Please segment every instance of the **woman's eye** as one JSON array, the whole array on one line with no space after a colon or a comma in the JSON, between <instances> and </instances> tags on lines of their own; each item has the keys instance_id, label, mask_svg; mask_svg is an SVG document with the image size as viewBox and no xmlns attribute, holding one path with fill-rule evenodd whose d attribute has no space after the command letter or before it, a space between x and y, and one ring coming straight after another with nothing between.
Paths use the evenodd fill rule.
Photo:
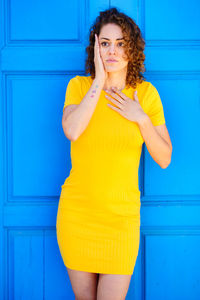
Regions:
<instances>
[{"instance_id":1,"label":"woman's eye","mask_svg":"<svg viewBox=\"0 0 200 300\"><path fill-rule=\"evenodd\" d=\"M124 43L122 42L120 42L117 44L121 46L119 47L124 46ZM104 46L106 46L104 45L109 43L106 42L102 42L101 45Z\"/></svg>"},{"instance_id":2,"label":"woman's eye","mask_svg":"<svg viewBox=\"0 0 200 300\"><path fill-rule=\"evenodd\" d=\"M108 43L106 42L102 42L101 45L104 46L104 44Z\"/></svg>"}]
</instances>

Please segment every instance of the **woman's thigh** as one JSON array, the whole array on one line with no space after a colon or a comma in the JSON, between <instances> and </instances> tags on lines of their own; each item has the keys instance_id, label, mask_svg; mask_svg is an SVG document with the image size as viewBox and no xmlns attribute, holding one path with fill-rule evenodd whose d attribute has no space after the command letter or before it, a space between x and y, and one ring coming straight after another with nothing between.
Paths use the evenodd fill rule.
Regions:
<instances>
[{"instance_id":1,"label":"woman's thigh","mask_svg":"<svg viewBox=\"0 0 200 300\"><path fill-rule=\"evenodd\" d=\"M97 289L97 300L124 300L128 291L129 286L131 278L132 275L103 274L99 274L99 277Z\"/></svg>"},{"instance_id":2,"label":"woman's thigh","mask_svg":"<svg viewBox=\"0 0 200 300\"><path fill-rule=\"evenodd\" d=\"M73 270L69 268L67 268L68 273L72 287L73 291L75 295L76 299L94 300L96 299L97 287L99 273L93 273L75 270Z\"/></svg>"}]
</instances>

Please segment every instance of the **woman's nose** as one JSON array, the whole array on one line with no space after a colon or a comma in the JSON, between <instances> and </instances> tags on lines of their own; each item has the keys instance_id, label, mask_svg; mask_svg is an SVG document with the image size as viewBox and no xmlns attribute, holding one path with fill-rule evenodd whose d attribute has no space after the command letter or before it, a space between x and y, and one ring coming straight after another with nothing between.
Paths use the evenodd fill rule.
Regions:
<instances>
[{"instance_id":1,"label":"woman's nose","mask_svg":"<svg viewBox=\"0 0 200 300\"><path fill-rule=\"evenodd\" d=\"M111 45L109 48L109 53L115 53L116 51L115 45Z\"/></svg>"}]
</instances>

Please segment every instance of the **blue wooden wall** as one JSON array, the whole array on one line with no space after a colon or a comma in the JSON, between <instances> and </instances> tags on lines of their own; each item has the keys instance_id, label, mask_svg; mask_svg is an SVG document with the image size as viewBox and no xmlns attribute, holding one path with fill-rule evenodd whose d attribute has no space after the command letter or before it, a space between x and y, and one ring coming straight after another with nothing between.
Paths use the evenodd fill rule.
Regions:
<instances>
[{"instance_id":1,"label":"blue wooden wall","mask_svg":"<svg viewBox=\"0 0 200 300\"><path fill-rule=\"evenodd\" d=\"M172 141L173 151L171 163L167 169L161 169L151 157L144 144L139 172L141 196L141 236L139 253L126 300L200 300L200 182L199 178L200 118L200 4L198 0L185 1L169 0L165 1L153 0L84 1L0 0L0 46L1 50L0 79L1 94L0 111L0 299L7 300L74 299L73 293L68 275L60 254L56 237L56 216L61 187L71 168L70 151L70 142L63 133L61 122L65 92L69 80L76 75L84 75L85 49L88 42L88 30L100 10L115 6L133 18L141 29L146 42L146 78L155 85L161 97L164 109L167 127Z\"/></svg>"}]
</instances>

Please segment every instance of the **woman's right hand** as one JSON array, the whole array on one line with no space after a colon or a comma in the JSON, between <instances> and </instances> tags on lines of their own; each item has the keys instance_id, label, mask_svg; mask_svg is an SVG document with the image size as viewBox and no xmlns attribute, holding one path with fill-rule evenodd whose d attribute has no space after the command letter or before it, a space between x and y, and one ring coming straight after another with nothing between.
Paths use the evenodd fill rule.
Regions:
<instances>
[{"instance_id":1,"label":"woman's right hand","mask_svg":"<svg viewBox=\"0 0 200 300\"><path fill-rule=\"evenodd\" d=\"M100 53L100 48L97 34L95 34L95 39L94 52L94 56L95 72L95 78L97 78L103 81L104 84L108 76L108 74L105 70L104 66Z\"/></svg>"}]
</instances>

